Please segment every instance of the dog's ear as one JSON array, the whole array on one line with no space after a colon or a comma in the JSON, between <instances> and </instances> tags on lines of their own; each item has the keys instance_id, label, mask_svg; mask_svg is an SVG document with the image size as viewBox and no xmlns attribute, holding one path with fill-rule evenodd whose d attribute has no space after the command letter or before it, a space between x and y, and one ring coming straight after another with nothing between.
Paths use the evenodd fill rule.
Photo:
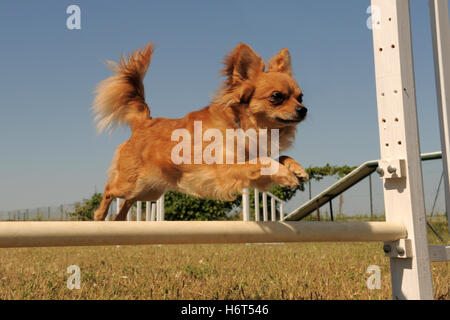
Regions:
<instances>
[{"instance_id":1,"label":"dog's ear","mask_svg":"<svg viewBox=\"0 0 450 320\"><path fill-rule=\"evenodd\" d=\"M264 72L264 63L262 59L253 51L251 47L245 44L241 43L226 56L223 63L225 67L222 71L222 74L227 78L225 81L225 86L232 87L242 84L245 81L254 79L259 73Z\"/></svg>"},{"instance_id":2,"label":"dog's ear","mask_svg":"<svg viewBox=\"0 0 450 320\"><path fill-rule=\"evenodd\" d=\"M269 60L268 72L272 71L275 72L281 72L286 73L290 75L292 75L291 62L290 54L287 48L283 48L278 54L271 58L270 62Z\"/></svg>"}]
</instances>

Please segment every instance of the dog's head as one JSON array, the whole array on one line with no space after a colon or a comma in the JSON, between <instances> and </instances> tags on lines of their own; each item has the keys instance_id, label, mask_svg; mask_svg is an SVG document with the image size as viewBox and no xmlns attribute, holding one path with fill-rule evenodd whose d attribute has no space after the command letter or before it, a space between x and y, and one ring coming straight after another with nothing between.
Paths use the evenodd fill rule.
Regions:
<instances>
[{"instance_id":1,"label":"dog's head","mask_svg":"<svg viewBox=\"0 0 450 320\"><path fill-rule=\"evenodd\" d=\"M303 103L303 94L292 74L290 56L288 49L283 49L268 62L267 71L263 60L248 45L240 44L226 57L225 56L223 74L227 78L217 98L223 103L230 105L236 104L248 106L248 110L257 122L259 127L274 128L294 127L306 118L307 110Z\"/></svg>"}]
</instances>

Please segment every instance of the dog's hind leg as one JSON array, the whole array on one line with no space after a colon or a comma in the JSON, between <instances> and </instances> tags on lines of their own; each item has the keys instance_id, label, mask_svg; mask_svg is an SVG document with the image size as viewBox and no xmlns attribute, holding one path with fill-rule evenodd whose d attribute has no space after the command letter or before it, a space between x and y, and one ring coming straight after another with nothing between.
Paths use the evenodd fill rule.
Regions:
<instances>
[{"instance_id":1,"label":"dog's hind leg","mask_svg":"<svg viewBox=\"0 0 450 320\"><path fill-rule=\"evenodd\" d=\"M99 207L94 213L94 220L98 221L102 221L106 218L111 203L114 199L115 197L111 194L109 185L106 185L104 193Z\"/></svg>"},{"instance_id":2,"label":"dog's hind leg","mask_svg":"<svg viewBox=\"0 0 450 320\"><path fill-rule=\"evenodd\" d=\"M122 221L126 220L126 219L128 212L132 206L135 202L135 200L124 200L122 204L118 214L115 216L114 220L117 221Z\"/></svg>"}]
</instances>

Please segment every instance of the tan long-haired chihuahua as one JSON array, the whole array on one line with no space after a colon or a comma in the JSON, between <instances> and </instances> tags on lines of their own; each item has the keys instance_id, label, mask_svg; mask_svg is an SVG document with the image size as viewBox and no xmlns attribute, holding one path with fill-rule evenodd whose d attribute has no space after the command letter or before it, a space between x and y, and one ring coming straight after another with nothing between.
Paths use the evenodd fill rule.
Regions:
<instances>
[{"instance_id":1,"label":"tan long-haired chihuahua","mask_svg":"<svg viewBox=\"0 0 450 320\"><path fill-rule=\"evenodd\" d=\"M152 118L144 94L143 79L150 63L154 47L153 43L133 53L127 58L123 57L119 63L107 62L115 74L100 83L97 88L93 108L99 132L117 127L125 122L132 130L131 138L118 147L112 162L102 201L95 215L95 220L105 220L111 202L116 198L125 198L115 220L125 220L128 211L135 201L156 201L166 190L174 190L203 198L232 200L246 187L268 190L274 184L293 188L309 177L300 165L290 157L282 156L276 160L272 159L270 150L265 157L258 153L252 158L250 138L246 139L243 148L246 161L236 161L238 156L227 157L230 147L218 141L220 136L224 137L232 130L263 132L276 129L278 136L277 147L282 150L290 146L295 137L296 125L305 119L307 110L302 101L303 94L292 74L290 56L288 49L283 49L266 64L248 45L240 44L225 57L223 73L225 80L209 105L201 110L192 112L180 119ZM215 132L214 140L209 136L214 148L207 144L195 142L195 127L200 122L204 142L203 132ZM194 139L184 141L184 146L191 147L192 152L180 147L179 139L174 139L174 133L179 131L190 133ZM221 161L197 161L196 154L201 156L208 151L213 158ZM257 137L258 141L273 145L273 138L267 134L264 139ZM175 150L181 150L183 162L174 161ZM264 174L264 170L275 164L277 169L270 174ZM271 149L257 144L259 151Z\"/></svg>"}]
</instances>

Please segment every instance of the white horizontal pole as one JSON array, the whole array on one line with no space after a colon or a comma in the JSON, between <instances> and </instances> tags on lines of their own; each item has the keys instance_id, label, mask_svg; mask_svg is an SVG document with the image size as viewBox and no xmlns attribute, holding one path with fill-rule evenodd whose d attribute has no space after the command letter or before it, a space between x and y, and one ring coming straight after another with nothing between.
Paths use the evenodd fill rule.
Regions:
<instances>
[{"instance_id":1,"label":"white horizontal pole","mask_svg":"<svg viewBox=\"0 0 450 320\"><path fill-rule=\"evenodd\" d=\"M281 203L285 202L285 201L277 197L271 193L270 192L266 192L270 197L275 199L277 201Z\"/></svg>"},{"instance_id":2,"label":"white horizontal pole","mask_svg":"<svg viewBox=\"0 0 450 320\"><path fill-rule=\"evenodd\" d=\"M407 237L406 228L401 224L396 222L301 222L297 221L281 222L202 221L118 222L90 222L32 221L28 222L0 222L0 247L34 247L67 246L122 245L161 244L235 243L286 242L362 241L393 241Z\"/></svg>"}]
</instances>

